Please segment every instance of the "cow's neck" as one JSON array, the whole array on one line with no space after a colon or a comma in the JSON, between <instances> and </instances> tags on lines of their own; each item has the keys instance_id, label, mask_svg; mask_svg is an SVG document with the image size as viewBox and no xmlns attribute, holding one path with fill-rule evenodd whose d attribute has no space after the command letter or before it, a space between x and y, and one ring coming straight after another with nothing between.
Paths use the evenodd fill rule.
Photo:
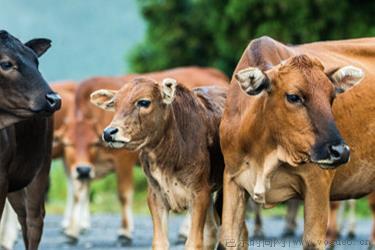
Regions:
<instances>
[{"instance_id":1,"label":"cow's neck","mask_svg":"<svg viewBox=\"0 0 375 250\"><path fill-rule=\"evenodd\" d=\"M269 129L268 121L272 118L266 112L265 106L266 96L264 95L255 100L255 101L246 111L248 120L243 123L242 133L249 135L248 137L244 137L242 144L246 153L246 162L252 170L252 174L255 175L253 186L253 192L250 192L254 200L260 203L266 203L266 193L271 189L271 183L270 181L273 174L277 169L280 164L279 160L279 150L273 140L271 131Z\"/></svg>"},{"instance_id":2,"label":"cow's neck","mask_svg":"<svg viewBox=\"0 0 375 250\"><path fill-rule=\"evenodd\" d=\"M149 155L153 156L151 160L155 160L157 162L157 166L161 168L178 168L183 165L186 158L185 156L189 151L187 144L184 140L181 133L180 129L177 124L173 115L171 115L168 124L160 138L156 144L147 145L143 151Z\"/></svg>"}]
</instances>

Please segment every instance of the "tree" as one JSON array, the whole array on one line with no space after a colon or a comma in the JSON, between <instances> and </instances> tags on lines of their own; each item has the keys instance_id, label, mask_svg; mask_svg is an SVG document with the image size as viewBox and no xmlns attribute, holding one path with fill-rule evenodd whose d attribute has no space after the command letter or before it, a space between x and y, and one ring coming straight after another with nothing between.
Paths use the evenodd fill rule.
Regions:
<instances>
[{"instance_id":1,"label":"tree","mask_svg":"<svg viewBox=\"0 0 375 250\"><path fill-rule=\"evenodd\" d=\"M251 39L262 36L267 35L287 44L296 44L321 40L329 40L362 37L375 35L375 19L372 15L375 8L375 1L370 0L362 1L349 0L345 1L329 0L138 0L144 17L147 23L147 33L144 41L137 46L129 58L131 69L137 72L144 72L164 69L178 66L189 65L211 66L216 67L231 75L244 49Z\"/></svg>"}]
</instances>

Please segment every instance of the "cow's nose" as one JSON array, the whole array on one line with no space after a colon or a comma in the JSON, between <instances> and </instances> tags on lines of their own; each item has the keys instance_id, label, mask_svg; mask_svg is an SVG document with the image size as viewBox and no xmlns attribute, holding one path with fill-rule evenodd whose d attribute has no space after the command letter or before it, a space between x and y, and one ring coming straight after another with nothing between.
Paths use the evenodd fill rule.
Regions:
<instances>
[{"instance_id":1,"label":"cow's nose","mask_svg":"<svg viewBox=\"0 0 375 250\"><path fill-rule=\"evenodd\" d=\"M103 137L104 141L109 142L110 142L114 141L113 136L114 135L118 132L118 129L113 127L108 127L104 129L103 133Z\"/></svg>"},{"instance_id":2,"label":"cow's nose","mask_svg":"<svg viewBox=\"0 0 375 250\"><path fill-rule=\"evenodd\" d=\"M349 146L344 143L340 143L342 144L333 145L329 145L328 147L328 151L331 159L334 165L343 164L348 162L349 160L350 154L350 150Z\"/></svg>"},{"instance_id":3,"label":"cow's nose","mask_svg":"<svg viewBox=\"0 0 375 250\"><path fill-rule=\"evenodd\" d=\"M61 98L58 94L54 93L50 93L46 95L47 105L47 107L48 111L53 112L60 109L61 105Z\"/></svg>"},{"instance_id":4,"label":"cow's nose","mask_svg":"<svg viewBox=\"0 0 375 250\"><path fill-rule=\"evenodd\" d=\"M90 166L77 166L76 170L78 175L78 179L88 179L90 178L91 168Z\"/></svg>"}]
</instances>

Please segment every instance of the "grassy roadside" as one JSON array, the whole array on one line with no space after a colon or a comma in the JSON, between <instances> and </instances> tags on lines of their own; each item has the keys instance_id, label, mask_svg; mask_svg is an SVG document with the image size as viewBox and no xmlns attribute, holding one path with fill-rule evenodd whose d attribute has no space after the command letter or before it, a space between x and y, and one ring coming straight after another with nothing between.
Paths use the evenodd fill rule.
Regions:
<instances>
[{"instance_id":1,"label":"grassy roadside","mask_svg":"<svg viewBox=\"0 0 375 250\"><path fill-rule=\"evenodd\" d=\"M90 193L91 204L90 208L93 213L118 213L120 208L117 196L117 187L115 175L113 173L100 180L95 181L91 184ZM59 160L54 162L51 171L51 184L49 194L49 200L47 206L47 213L52 214L63 214L66 196L66 178L62 162ZM133 208L135 213L142 214L149 214L146 201L147 187L147 182L140 167L135 167L134 172L135 191L134 204ZM368 206L367 199L363 198L356 203L356 212L358 217L362 218L371 216ZM271 209L262 210L262 214L265 216L285 216L285 205L282 204ZM301 217L303 214L303 209L300 208L299 213Z\"/></svg>"}]
</instances>

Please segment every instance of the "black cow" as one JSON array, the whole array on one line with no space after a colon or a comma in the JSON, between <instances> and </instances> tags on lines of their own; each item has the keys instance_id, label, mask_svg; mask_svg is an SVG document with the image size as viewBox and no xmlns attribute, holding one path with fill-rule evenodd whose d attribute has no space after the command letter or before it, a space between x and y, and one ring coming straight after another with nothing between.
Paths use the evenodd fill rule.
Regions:
<instances>
[{"instance_id":1,"label":"black cow","mask_svg":"<svg viewBox=\"0 0 375 250\"><path fill-rule=\"evenodd\" d=\"M43 227L44 212L44 194L47 186L50 166L53 128L51 115L61 107L61 98L50 89L38 70L38 58L50 47L51 41L47 39L34 39L24 44L4 30L0 32L0 216L2 213L6 196L17 213L22 229L26 249L37 249L40 241Z\"/></svg>"}]
</instances>

